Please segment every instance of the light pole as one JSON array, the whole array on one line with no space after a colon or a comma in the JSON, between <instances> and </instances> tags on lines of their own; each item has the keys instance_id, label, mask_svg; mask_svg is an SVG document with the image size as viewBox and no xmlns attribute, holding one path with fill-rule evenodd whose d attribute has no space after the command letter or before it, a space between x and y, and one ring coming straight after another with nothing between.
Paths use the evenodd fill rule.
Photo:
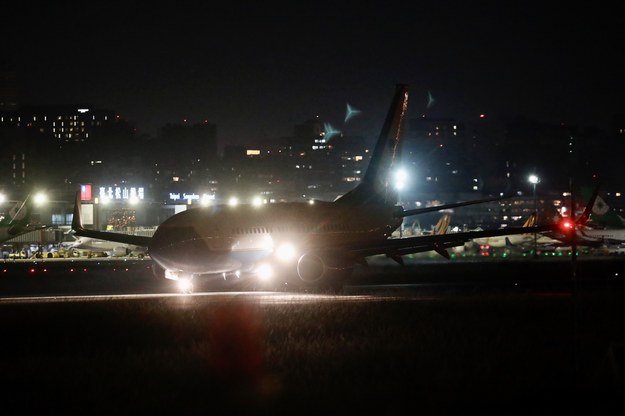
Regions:
<instances>
[{"instance_id":1,"label":"light pole","mask_svg":"<svg viewBox=\"0 0 625 416\"><path fill-rule=\"evenodd\" d=\"M533 174L529 176L528 180L533 186L533 200L534 206L535 224L537 224L537 205L536 186L539 182L540 180L538 176L534 174ZM534 258L538 257L537 256L537 235L534 231Z\"/></svg>"}]
</instances>

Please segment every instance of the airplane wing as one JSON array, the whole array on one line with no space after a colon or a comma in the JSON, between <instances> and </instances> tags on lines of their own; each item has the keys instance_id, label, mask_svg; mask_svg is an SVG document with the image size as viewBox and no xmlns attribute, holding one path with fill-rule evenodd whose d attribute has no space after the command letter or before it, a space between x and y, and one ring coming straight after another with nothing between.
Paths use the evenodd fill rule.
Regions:
<instances>
[{"instance_id":1,"label":"airplane wing","mask_svg":"<svg viewBox=\"0 0 625 416\"><path fill-rule=\"evenodd\" d=\"M478 238L522 234L537 233L558 234L565 238L570 238L576 233L576 228L585 225L589 218L591 209L595 202L598 192L598 186L587 204L583 213L573 224L565 219L556 223L544 225L530 225L529 221L521 227L506 228L490 230L473 231L445 234L401 238L385 240L379 244L359 247L353 246L348 249L353 255L366 257L371 255L384 254L394 259L399 263L403 265L402 255L434 250L443 256L449 258L446 248L462 245L467 241ZM504 198L506 197L482 200L482 202ZM468 203L477 203L477 201L471 201ZM468 204L465 202L457 204Z\"/></svg>"},{"instance_id":2,"label":"airplane wing","mask_svg":"<svg viewBox=\"0 0 625 416\"><path fill-rule=\"evenodd\" d=\"M395 212L394 215L396 217L403 217L417 215L425 213L460 207L476 204L481 204L483 203L497 201L514 197L514 195L503 195L505 196L494 197L477 200L467 201L448 204L439 205L430 207L419 208L408 210L403 210Z\"/></svg>"},{"instance_id":3,"label":"airplane wing","mask_svg":"<svg viewBox=\"0 0 625 416\"><path fill-rule=\"evenodd\" d=\"M508 228L478 231L473 231L444 234L439 234L391 239L385 240L377 244L365 243L361 245L350 245L342 248L356 257L365 257L373 255L385 254L402 264L399 258L404 255L434 250L445 257L450 258L445 249L452 247L462 245L466 242L476 238L507 235L533 233L539 233L553 230L559 227L558 223L540 226Z\"/></svg>"},{"instance_id":4,"label":"airplane wing","mask_svg":"<svg viewBox=\"0 0 625 416\"><path fill-rule=\"evenodd\" d=\"M31 225L27 224L27 225L16 224L8 228L8 236L15 237L29 232L34 231L45 229L51 227L51 225Z\"/></svg>"},{"instance_id":5,"label":"airplane wing","mask_svg":"<svg viewBox=\"0 0 625 416\"><path fill-rule=\"evenodd\" d=\"M144 247L148 247L151 240L151 237L133 235L122 233L108 232L85 229L82 223L82 217L80 209L80 192L76 192L76 198L74 208L72 223L72 230L74 231L74 235L94 238L98 239L111 241Z\"/></svg>"}]
</instances>

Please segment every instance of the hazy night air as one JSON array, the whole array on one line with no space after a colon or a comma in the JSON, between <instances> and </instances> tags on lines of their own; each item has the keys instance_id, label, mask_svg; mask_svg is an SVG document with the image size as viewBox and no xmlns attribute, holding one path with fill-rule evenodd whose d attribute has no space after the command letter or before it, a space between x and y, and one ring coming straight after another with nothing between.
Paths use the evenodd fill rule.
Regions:
<instances>
[{"instance_id":1,"label":"hazy night air","mask_svg":"<svg viewBox=\"0 0 625 416\"><path fill-rule=\"evenodd\" d=\"M473 121L481 113L493 117L499 114L517 115L538 121L606 127L614 113L624 112L625 86L621 79L625 63L622 54L623 27L617 14L605 7L567 4L566 8L533 1L515 4L448 2L416 2L402 1L359 3L324 2L289 4L223 4L211 6L209 14L195 4L162 5L111 1L104 7L53 4L47 5L12 4L7 6L5 32L13 34L3 49L2 61L18 76L19 104L91 103L98 108L112 109L137 126L137 131L152 134L168 122L216 123L220 143L249 143L290 135L294 125L317 116L340 131L375 139L384 113L387 85L401 81L410 84L414 114ZM362 112L344 126L346 103ZM59 48L41 48L42 37ZM71 54L73 61L58 58L59 53Z\"/></svg>"}]
</instances>

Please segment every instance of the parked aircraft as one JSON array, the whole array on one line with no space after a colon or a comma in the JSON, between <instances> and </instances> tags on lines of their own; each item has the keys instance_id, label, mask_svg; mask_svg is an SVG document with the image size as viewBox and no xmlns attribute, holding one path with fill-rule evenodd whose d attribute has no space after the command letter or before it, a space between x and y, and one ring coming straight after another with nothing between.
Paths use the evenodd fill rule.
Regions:
<instances>
[{"instance_id":1,"label":"parked aircraft","mask_svg":"<svg viewBox=\"0 0 625 416\"><path fill-rule=\"evenodd\" d=\"M625 241L625 229L602 229L587 227L582 227L578 229L578 237L583 241L589 242L593 242L605 244L617 244Z\"/></svg>"},{"instance_id":2,"label":"parked aircraft","mask_svg":"<svg viewBox=\"0 0 625 416\"><path fill-rule=\"evenodd\" d=\"M599 187L597 187L590 199L591 209L587 208L585 214L588 218L588 222L585 222L583 226L576 227L575 240L576 244L582 246L599 247L605 245L611 245L625 242L625 228L620 227L622 218L611 209L608 205L598 194ZM546 236L560 241L553 245L571 245L571 235L557 232L546 232ZM586 195L589 194L587 190L582 189L582 193ZM590 226L591 222L596 225Z\"/></svg>"},{"instance_id":3,"label":"parked aircraft","mask_svg":"<svg viewBox=\"0 0 625 416\"><path fill-rule=\"evenodd\" d=\"M625 242L625 220L611 207L598 194L590 214L588 226L578 228L577 237L579 242L593 245L614 244ZM588 188L582 188L582 194L588 194Z\"/></svg>"},{"instance_id":4,"label":"parked aircraft","mask_svg":"<svg viewBox=\"0 0 625 416\"><path fill-rule=\"evenodd\" d=\"M7 217L0 216L0 242L4 242L20 235L23 234L40 229L47 228L46 226L33 223L31 219L32 209L32 200L29 194L24 201L17 201L9 211Z\"/></svg>"},{"instance_id":5,"label":"parked aircraft","mask_svg":"<svg viewBox=\"0 0 625 416\"><path fill-rule=\"evenodd\" d=\"M218 205L188 209L170 217L159 226L152 237L137 236L86 229L82 226L79 195L77 191L72 227L76 236L85 236L148 247L155 271L158 276L187 283L200 276L240 277L249 274L258 278L272 276L282 278L291 288L340 288L357 264L366 265L368 256L385 255L403 265L402 255L433 250L448 258L447 248L463 245L468 240L483 237L545 231L555 229L557 224L478 231L391 238L393 231L400 227L403 217L502 198L465 202L407 210L398 205L398 191L393 185L393 177L400 162L403 130L408 108L408 86L398 84L393 99L364 177L355 188L333 201L289 202L258 206L248 205L229 206Z\"/></svg>"},{"instance_id":6,"label":"parked aircraft","mask_svg":"<svg viewBox=\"0 0 625 416\"><path fill-rule=\"evenodd\" d=\"M71 250L86 251L92 253L103 253L107 256L114 257L120 257L132 255L143 257L147 251L147 247L125 244L113 241L105 240L82 236L77 238L73 241L63 243L62 246L67 250Z\"/></svg>"},{"instance_id":7,"label":"parked aircraft","mask_svg":"<svg viewBox=\"0 0 625 416\"><path fill-rule=\"evenodd\" d=\"M487 245L495 248L508 247L511 245L516 246L533 243L534 241L534 233L524 233L520 234L505 236L507 235L492 236L473 239L473 242L479 245ZM532 213L522 226L526 228L536 226L536 213Z\"/></svg>"},{"instance_id":8,"label":"parked aircraft","mask_svg":"<svg viewBox=\"0 0 625 416\"><path fill-rule=\"evenodd\" d=\"M600 227L612 229L625 229L625 219L621 216L611 207L607 203L600 195L598 195L593 206L590 216L588 225L592 227ZM589 187L582 187L581 192L583 197L587 199L592 192Z\"/></svg>"},{"instance_id":9,"label":"parked aircraft","mask_svg":"<svg viewBox=\"0 0 625 416\"><path fill-rule=\"evenodd\" d=\"M451 215L448 213L444 213L439 219L436 224L434 224L430 230L425 230L421 229L420 225L416 222L410 227L402 230L399 229L393 232L392 237L401 237L404 235L408 236L411 235L420 235L443 234L448 231Z\"/></svg>"}]
</instances>

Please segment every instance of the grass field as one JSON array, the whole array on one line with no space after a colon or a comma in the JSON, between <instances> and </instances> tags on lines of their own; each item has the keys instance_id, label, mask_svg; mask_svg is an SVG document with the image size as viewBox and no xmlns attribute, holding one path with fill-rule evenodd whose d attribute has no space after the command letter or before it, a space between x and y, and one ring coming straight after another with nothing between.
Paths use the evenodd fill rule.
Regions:
<instances>
[{"instance_id":1,"label":"grass field","mask_svg":"<svg viewBox=\"0 0 625 416\"><path fill-rule=\"evenodd\" d=\"M220 302L205 303L200 297L185 297L61 303L1 303L2 329L0 368L4 382L1 395L3 415L27 412L109 414L151 413L304 414L331 414L365 412L376 414L462 414L472 411L494 414L623 414L625 407L622 356L625 340L625 306L622 293L604 291L576 294L477 294L449 295L441 298L392 296L382 301L365 301L353 296L350 301L264 304L246 301L244 297L226 297Z\"/></svg>"}]
</instances>

